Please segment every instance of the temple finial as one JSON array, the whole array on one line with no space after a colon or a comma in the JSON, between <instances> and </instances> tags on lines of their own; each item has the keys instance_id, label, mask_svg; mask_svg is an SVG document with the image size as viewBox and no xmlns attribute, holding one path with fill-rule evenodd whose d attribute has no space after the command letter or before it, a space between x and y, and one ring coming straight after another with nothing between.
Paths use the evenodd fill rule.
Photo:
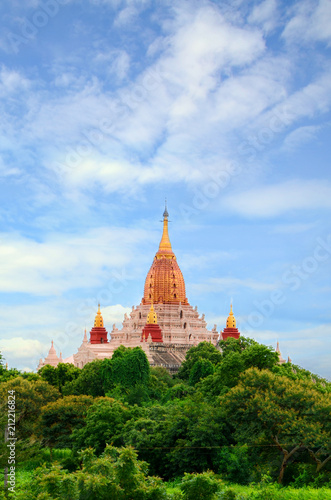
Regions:
<instances>
[{"instance_id":1,"label":"temple finial","mask_svg":"<svg viewBox=\"0 0 331 500\"><path fill-rule=\"evenodd\" d=\"M236 328L236 321L233 313L232 306L232 302L230 306L230 311L229 315L227 319L226 326L226 328Z\"/></svg>"},{"instance_id":2,"label":"temple finial","mask_svg":"<svg viewBox=\"0 0 331 500\"><path fill-rule=\"evenodd\" d=\"M159 253L161 253L166 252L164 253L172 254L172 249L169 237L168 230L168 219L169 215L167 209L167 201L165 201L165 209L163 215L163 232L161 240L159 247Z\"/></svg>"},{"instance_id":3,"label":"temple finial","mask_svg":"<svg viewBox=\"0 0 331 500\"><path fill-rule=\"evenodd\" d=\"M164 218L168 218L169 216L169 214L167 208L167 200L165 197L165 209L163 215Z\"/></svg>"},{"instance_id":4,"label":"temple finial","mask_svg":"<svg viewBox=\"0 0 331 500\"><path fill-rule=\"evenodd\" d=\"M96 315L94 323L94 327L101 328L103 328L104 327L103 318L101 314L100 308L100 304L98 304L98 311Z\"/></svg>"}]
</instances>

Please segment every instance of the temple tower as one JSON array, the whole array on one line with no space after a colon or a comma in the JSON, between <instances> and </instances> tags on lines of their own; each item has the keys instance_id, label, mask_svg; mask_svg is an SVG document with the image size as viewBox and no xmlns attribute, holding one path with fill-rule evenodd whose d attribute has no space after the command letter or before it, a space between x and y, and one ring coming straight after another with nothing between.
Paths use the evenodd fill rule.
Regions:
<instances>
[{"instance_id":1,"label":"temple tower","mask_svg":"<svg viewBox=\"0 0 331 500\"><path fill-rule=\"evenodd\" d=\"M239 339L240 335L240 333L236 327L236 322L232 309L232 303L230 307L230 312L228 318L227 317L226 327L223 331L221 335L222 335L222 339L225 340L230 337L237 339Z\"/></svg>"},{"instance_id":2,"label":"temple tower","mask_svg":"<svg viewBox=\"0 0 331 500\"><path fill-rule=\"evenodd\" d=\"M189 304L186 295L184 279L171 246L168 231L168 219L169 215L166 206L163 216L163 232L159 247L145 281L144 292L144 296L142 300L142 304L151 304L153 298L154 304Z\"/></svg>"},{"instance_id":3,"label":"temple tower","mask_svg":"<svg viewBox=\"0 0 331 500\"><path fill-rule=\"evenodd\" d=\"M99 344L108 343L107 335L107 331L104 327L103 318L101 314L100 307L100 303L98 306L98 311L95 318L94 325L90 332L90 343L93 344Z\"/></svg>"}]
</instances>

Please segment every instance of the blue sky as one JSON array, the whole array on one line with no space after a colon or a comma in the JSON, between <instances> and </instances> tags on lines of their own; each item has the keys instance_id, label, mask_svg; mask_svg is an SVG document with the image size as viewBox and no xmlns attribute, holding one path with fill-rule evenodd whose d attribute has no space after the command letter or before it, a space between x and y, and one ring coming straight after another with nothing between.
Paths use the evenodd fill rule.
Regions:
<instances>
[{"instance_id":1,"label":"blue sky","mask_svg":"<svg viewBox=\"0 0 331 500\"><path fill-rule=\"evenodd\" d=\"M331 0L288 2L275 1L238 1L60 0L2 0L0 7L0 117L1 237L0 298L1 350L10 366L32 370L47 353L52 340L64 357L71 355L81 343L84 328L91 328L99 300L108 330L142 300L144 280L160 241L165 196L170 214L170 238L185 279L188 299L206 318L210 327L224 328L231 301L241 333L273 347L278 339L283 356L318 374L331 379L330 347L331 195L330 165L331 85L330 47L331 39Z\"/></svg>"}]
</instances>

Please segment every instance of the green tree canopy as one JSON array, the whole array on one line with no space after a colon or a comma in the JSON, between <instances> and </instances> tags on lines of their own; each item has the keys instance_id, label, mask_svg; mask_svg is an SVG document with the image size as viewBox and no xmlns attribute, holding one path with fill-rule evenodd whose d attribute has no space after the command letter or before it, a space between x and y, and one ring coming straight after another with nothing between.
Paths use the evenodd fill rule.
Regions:
<instances>
[{"instance_id":1,"label":"green tree canopy","mask_svg":"<svg viewBox=\"0 0 331 500\"><path fill-rule=\"evenodd\" d=\"M222 357L221 353L212 343L204 341L205 342L201 342L196 346L191 347L187 352L185 360L182 364L178 372L177 376L182 379L189 380L191 370L196 361L200 359L208 360L215 366L221 361Z\"/></svg>"},{"instance_id":2,"label":"green tree canopy","mask_svg":"<svg viewBox=\"0 0 331 500\"><path fill-rule=\"evenodd\" d=\"M303 450L310 450L313 454L318 451L323 460L317 457L321 464L326 464L330 457L330 406L331 400L329 394L322 394L315 389L313 383L306 381L292 381L287 377L275 375L268 370L259 371L255 368L251 368L242 374L238 385L234 387L221 398L221 407L225 418L233 424L235 437L239 443L273 446L282 454L282 461L279 471L278 481L282 482L285 469L296 453Z\"/></svg>"},{"instance_id":3,"label":"green tree canopy","mask_svg":"<svg viewBox=\"0 0 331 500\"><path fill-rule=\"evenodd\" d=\"M72 438L75 449L82 449L88 447L93 447L99 455L104 450L107 444L113 444L117 446L123 445L122 429L126 421L131 418L130 410L120 402L106 396L105 398L99 398L88 408L84 428L73 430Z\"/></svg>"},{"instance_id":4,"label":"green tree canopy","mask_svg":"<svg viewBox=\"0 0 331 500\"><path fill-rule=\"evenodd\" d=\"M209 375L213 375L215 367L209 359L204 359L200 358L193 364L189 377L189 384L192 386L196 385L201 379L203 379Z\"/></svg>"},{"instance_id":5,"label":"green tree canopy","mask_svg":"<svg viewBox=\"0 0 331 500\"><path fill-rule=\"evenodd\" d=\"M126 348L122 346L115 350L111 359L104 359L102 367L102 373L105 392L113 389L117 384L125 388L131 388L137 385L146 385L150 376L150 366L145 353L140 347L130 348Z\"/></svg>"},{"instance_id":6,"label":"green tree canopy","mask_svg":"<svg viewBox=\"0 0 331 500\"><path fill-rule=\"evenodd\" d=\"M88 409L94 402L92 396L81 395L77 396L66 396L55 401L49 403L41 409L41 432L46 446L61 448L69 448L72 446L71 435L74 429L78 429L83 427L85 423L85 419Z\"/></svg>"},{"instance_id":7,"label":"green tree canopy","mask_svg":"<svg viewBox=\"0 0 331 500\"><path fill-rule=\"evenodd\" d=\"M63 387L62 391L64 395L78 395L82 394L89 395L94 397L103 396L105 395L103 385L102 369L102 365L103 361L99 360L95 360L88 363L81 369L77 378L71 381L66 382Z\"/></svg>"},{"instance_id":8,"label":"green tree canopy","mask_svg":"<svg viewBox=\"0 0 331 500\"><path fill-rule=\"evenodd\" d=\"M3 429L7 423L8 418L7 411L8 391L14 391L15 399L16 423L16 437L22 440L28 438L34 433L39 424L39 420L41 408L51 401L57 400L60 396L59 391L46 382L41 380L33 381L24 380L21 376L1 384L0 389L0 419Z\"/></svg>"},{"instance_id":9,"label":"green tree canopy","mask_svg":"<svg viewBox=\"0 0 331 500\"><path fill-rule=\"evenodd\" d=\"M64 385L69 382L76 380L79 376L82 370L78 368L69 363L59 363L56 368L50 365L46 365L39 370L38 372L42 378L55 387L57 387L61 393Z\"/></svg>"}]
</instances>

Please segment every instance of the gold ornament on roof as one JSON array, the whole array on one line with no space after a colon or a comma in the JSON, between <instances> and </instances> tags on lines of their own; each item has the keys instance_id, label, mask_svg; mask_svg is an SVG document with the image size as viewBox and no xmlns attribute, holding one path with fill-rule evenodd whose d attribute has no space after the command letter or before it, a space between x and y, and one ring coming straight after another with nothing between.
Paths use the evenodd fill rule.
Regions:
<instances>
[{"instance_id":1,"label":"gold ornament on roof","mask_svg":"<svg viewBox=\"0 0 331 500\"><path fill-rule=\"evenodd\" d=\"M98 328L102 328L104 327L103 318L101 314L100 308L100 304L98 304L98 311L96 315L94 323L94 327Z\"/></svg>"},{"instance_id":2,"label":"gold ornament on roof","mask_svg":"<svg viewBox=\"0 0 331 500\"><path fill-rule=\"evenodd\" d=\"M157 316L153 306L153 301L151 304L150 310L147 316L147 324L157 324Z\"/></svg>"},{"instance_id":3,"label":"gold ornament on roof","mask_svg":"<svg viewBox=\"0 0 331 500\"><path fill-rule=\"evenodd\" d=\"M235 318L233 314L232 307L232 303L230 307L230 312L228 317L227 320L226 324L226 328L236 328L236 322Z\"/></svg>"}]
</instances>

